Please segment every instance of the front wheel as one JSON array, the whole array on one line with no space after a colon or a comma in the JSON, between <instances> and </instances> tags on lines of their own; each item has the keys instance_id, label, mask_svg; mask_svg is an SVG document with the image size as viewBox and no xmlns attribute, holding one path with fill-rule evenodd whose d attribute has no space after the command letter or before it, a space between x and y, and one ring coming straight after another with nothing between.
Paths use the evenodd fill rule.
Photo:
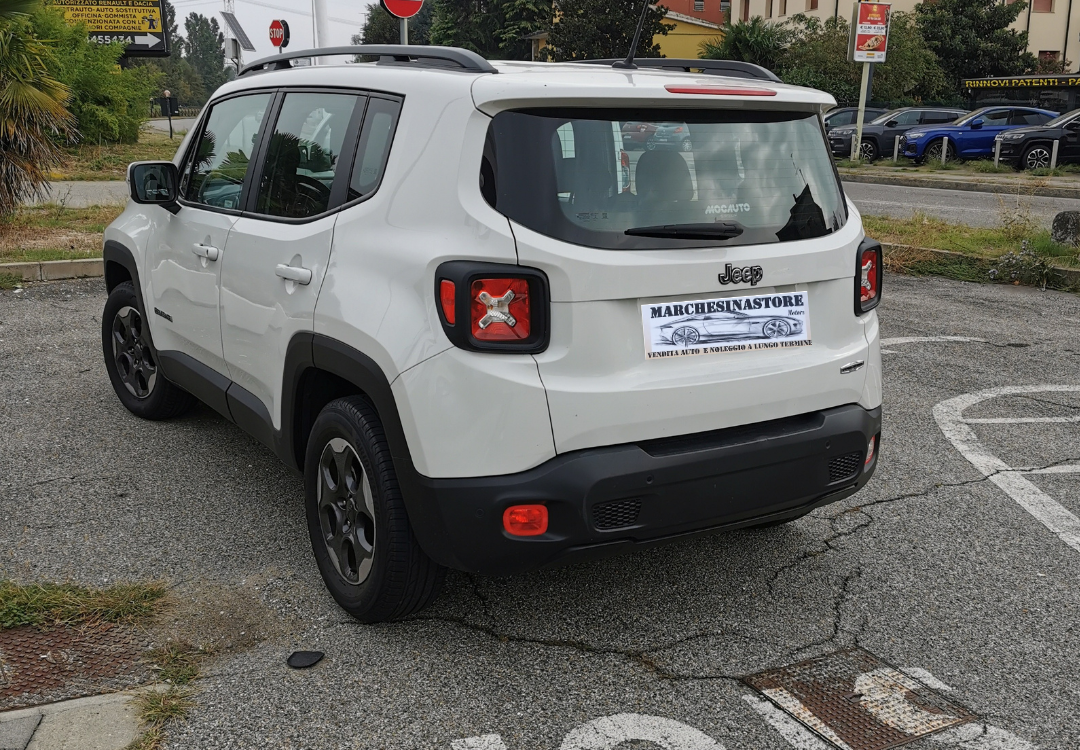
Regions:
<instances>
[{"instance_id":1,"label":"front wheel","mask_svg":"<svg viewBox=\"0 0 1080 750\"><path fill-rule=\"evenodd\" d=\"M771 339L787 337L790 333L791 327L787 321L780 319L773 319L768 321L763 325L762 332L764 336Z\"/></svg>"},{"instance_id":2,"label":"front wheel","mask_svg":"<svg viewBox=\"0 0 1080 750\"><path fill-rule=\"evenodd\" d=\"M399 619L424 608L436 598L445 570L426 556L413 534L396 476L390 452L378 415L365 397L355 396L335 400L325 407L316 420L308 442L305 464L306 514L315 559L326 586L338 604L357 620L368 623Z\"/></svg>"},{"instance_id":3,"label":"front wheel","mask_svg":"<svg viewBox=\"0 0 1080 750\"><path fill-rule=\"evenodd\" d=\"M865 140L860 143L860 155L862 160L871 163L877 159L878 155L876 144L873 141Z\"/></svg>"},{"instance_id":4,"label":"front wheel","mask_svg":"<svg viewBox=\"0 0 1080 750\"><path fill-rule=\"evenodd\" d=\"M1041 144L1036 144L1025 151L1022 161L1023 168L1030 170L1048 168L1051 162L1051 151L1049 147Z\"/></svg>"},{"instance_id":5,"label":"front wheel","mask_svg":"<svg viewBox=\"0 0 1080 750\"><path fill-rule=\"evenodd\" d=\"M691 346L699 341L700 335L696 328L685 326L676 329L672 334L672 342L679 346Z\"/></svg>"},{"instance_id":6,"label":"front wheel","mask_svg":"<svg viewBox=\"0 0 1080 750\"><path fill-rule=\"evenodd\" d=\"M946 148L945 157L946 162L955 161L956 157L955 150L951 143L945 144L945 139L941 139L928 145L925 151L924 160L929 163L941 163L943 147Z\"/></svg>"},{"instance_id":7,"label":"front wheel","mask_svg":"<svg viewBox=\"0 0 1080 750\"><path fill-rule=\"evenodd\" d=\"M106 369L117 396L130 412L145 419L162 420L177 416L188 410L196 402L193 397L166 379L160 371L150 336L149 327L141 311L142 307L132 282L124 282L114 287L107 300L102 319L102 343Z\"/></svg>"}]
</instances>

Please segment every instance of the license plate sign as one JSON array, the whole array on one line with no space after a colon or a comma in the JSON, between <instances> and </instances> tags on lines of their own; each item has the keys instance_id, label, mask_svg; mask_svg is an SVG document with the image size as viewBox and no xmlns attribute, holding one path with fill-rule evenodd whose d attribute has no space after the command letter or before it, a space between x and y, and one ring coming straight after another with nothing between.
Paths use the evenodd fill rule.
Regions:
<instances>
[{"instance_id":1,"label":"license plate sign","mask_svg":"<svg viewBox=\"0 0 1080 750\"><path fill-rule=\"evenodd\" d=\"M647 359L806 347L811 345L808 292L766 293L748 296L642 304L641 310Z\"/></svg>"}]
</instances>

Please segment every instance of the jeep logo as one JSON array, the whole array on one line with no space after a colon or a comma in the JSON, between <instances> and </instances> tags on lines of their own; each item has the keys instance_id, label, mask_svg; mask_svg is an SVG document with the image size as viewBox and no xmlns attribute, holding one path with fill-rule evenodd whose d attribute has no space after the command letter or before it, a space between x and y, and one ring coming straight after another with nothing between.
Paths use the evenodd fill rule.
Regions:
<instances>
[{"instance_id":1,"label":"jeep logo","mask_svg":"<svg viewBox=\"0 0 1080 750\"><path fill-rule=\"evenodd\" d=\"M751 286L755 286L763 279L763 269L758 265L739 268L734 268L731 263L725 265L725 271L717 276L721 285L735 284L749 282Z\"/></svg>"}]
</instances>

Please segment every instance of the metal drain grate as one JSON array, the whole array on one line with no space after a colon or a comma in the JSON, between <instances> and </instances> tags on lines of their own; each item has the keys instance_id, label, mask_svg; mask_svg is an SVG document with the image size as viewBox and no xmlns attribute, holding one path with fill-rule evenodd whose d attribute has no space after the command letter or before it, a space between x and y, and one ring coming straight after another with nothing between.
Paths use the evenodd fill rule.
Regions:
<instances>
[{"instance_id":1,"label":"metal drain grate","mask_svg":"<svg viewBox=\"0 0 1080 750\"><path fill-rule=\"evenodd\" d=\"M844 455L830 460L829 465L829 479L830 483L838 482L853 477L858 471L861 466L862 453L857 452Z\"/></svg>"},{"instance_id":2,"label":"metal drain grate","mask_svg":"<svg viewBox=\"0 0 1080 750\"><path fill-rule=\"evenodd\" d=\"M612 529L630 526L636 523L641 507L641 502L637 500L622 500L602 503L593 506L592 510L595 528L600 529Z\"/></svg>"},{"instance_id":3,"label":"metal drain grate","mask_svg":"<svg viewBox=\"0 0 1080 750\"><path fill-rule=\"evenodd\" d=\"M906 744L934 732L973 720L975 716L965 709L947 700L924 685L859 648L852 648L789 666L766 671L744 678L745 682L811 730L837 747L846 750L884 750Z\"/></svg>"},{"instance_id":4,"label":"metal drain grate","mask_svg":"<svg viewBox=\"0 0 1080 750\"><path fill-rule=\"evenodd\" d=\"M147 666L141 658L149 644L147 638L130 627L104 624L81 628L61 627L49 630L42 630L29 626L0 631L0 711L36 705L129 688L146 680L149 676Z\"/></svg>"}]
</instances>

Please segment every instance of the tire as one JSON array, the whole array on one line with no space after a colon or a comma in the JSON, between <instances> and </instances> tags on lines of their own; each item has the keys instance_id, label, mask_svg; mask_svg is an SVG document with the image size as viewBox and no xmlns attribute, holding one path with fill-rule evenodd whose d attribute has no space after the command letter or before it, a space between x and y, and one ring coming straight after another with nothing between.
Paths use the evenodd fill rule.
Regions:
<instances>
[{"instance_id":1,"label":"tire","mask_svg":"<svg viewBox=\"0 0 1080 750\"><path fill-rule=\"evenodd\" d=\"M337 603L356 620L369 623L400 619L427 607L437 596L446 571L426 555L413 535L381 422L369 401L360 395L331 401L320 413L309 436L305 464L306 513L314 557L326 586Z\"/></svg>"},{"instance_id":2,"label":"tire","mask_svg":"<svg viewBox=\"0 0 1080 750\"><path fill-rule=\"evenodd\" d=\"M159 369L148 326L141 311L143 307L131 281L118 284L109 295L102 317L102 346L107 372L117 396L126 409L137 416L150 420L164 420L178 416L192 407L197 399L166 379Z\"/></svg>"},{"instance_id":3,"label":"tire","mask_svg":"<svg viewBox=\"0 0 1080 750\"><path fill-rule=\"evenodd\" d=\"M863 140L860 145L860 154L861 160L871 163L875 161L878 157L878 152L876 143L872 140Z\"/></svg>"},{"instance_id":4,"label":"tire","mask_svg":"<svg viewBox=\"0 0 1080 750\"><path fill-rule=\"evenodd\" d=\"M686 346L696 344L700 338L699 332L691 326L685 326L674 330L672 333L672 342L678 345Z\"/></svg>"},{"instance_id":5,"label":"tire","mask_svg":"<svg viewBox=\"0 0 1080 750\"><path fill-rule=\"evenodd\" d=\"M1026 149L1020 163L1023 169L1028 170L1044 168L1049 168L1052 154L1050 148L1044 144L1035 144Z\"/></svg>"},{"instance_id":6,"label":"tire","mask_svg":"<svg viewBox=\"0 0 1080 750\"><path fill-rule=\"evenodd\" d=\"M791 325L787 321L780 319L770 319L763 324L762 329L762 334L766 337L771 339L778 338L783 338L791 334Z\"/></svg>"},{"instance_id":7,"label":"tire","mask_svg":"<svg viewBox=\"0 0 1080 750\"><path fill-rule=\"evenodd\" d=\"M684 152L689 152L693 151L693 144L690 138L685 138L681 143L681 150Z\"/></svg>"},{"instance_id":8,"label":"tire","mask_svg":"<svg viewBox=\"0 0 1080 750\"><path fill-rule=\"evenodd\" d=\"M644 149L650 151L654 151L657 147L657 143L652 140L648 140L645 144Z\"/></svg>"},{"instance_id":9,"label":"tire","mask_svg":"<svg viewBox=\"0 0 1080 750\"><path fill-rule=\"evenodd\" d=\"M923 160L926 162L935 162L940 163L942 146L945 142L945 138L935 141L927 146L924 152ZM952 144L948 142L946 156L946 162L952 161L956 160L955 150Z\"/></svg>"}]
</instances>

